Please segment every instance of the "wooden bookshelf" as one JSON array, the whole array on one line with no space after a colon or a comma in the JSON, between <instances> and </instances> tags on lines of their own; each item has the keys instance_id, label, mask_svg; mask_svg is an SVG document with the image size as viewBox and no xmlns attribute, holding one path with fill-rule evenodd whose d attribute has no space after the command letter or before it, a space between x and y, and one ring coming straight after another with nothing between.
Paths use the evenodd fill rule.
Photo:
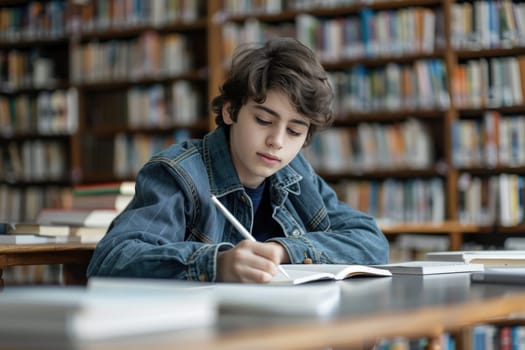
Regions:
<instances>
[{"instance_id":1,"label":"wooden bookshelf","mask_svg":"<svg viewBox=\"0 0 525 350\"><path fill-rule=\"evenodd\" d=\"M110 11L111 0L78 2L67 0L36 2L19 0L0 2L0 8L7 18L40 11L47 15L63 11L64 17L49 28L39 28L37 19L28 25L0 30L0 56L5 57L12 52L28 54L36 48L43 71L50 60L54 69L44 84L21 84L21 77L7 75L12 64L4 65L0 82L0 110L15 100L25 98L36 100L39 95L58 91L71 92L76 107L74 125L65 131L46 133L37 128L3 127L6 121L19 123L20 117L2 115L0 138L3 161L0 165L0 208L15 197L15 207L23 208L28 187L35 187L46 202L56 203L60 190L79 183L132 179L141 163L155 149L144 145L156 137L157 144L166 144L180 137L199 136L216 126L207 105L224 79L231 50L239 43L237 34L248 31L259 36L247 40L261 41L273 35L294 35L315 49L333 80L338 93L337 116L329 140L356 140L371 132L376 134L375 142L383 142L387 134L399 141L399 130L418 130L419 141L402 150L400 155L382 152L383 160L362 165L356 152L344 166L327 167L318 161L330 157L322 152L313 156L313 163L322 176L339 188L351 183L376 184L380 190L386 182L398 182L402 192L411 192L414 185L434 194L425 196L426 203L440 203L432 215L411 210L417 214L404 213L396 219L399 230L385 232L394 236L404 230L414 233L435 233L436 227L451 238L451 248L460 249L464 235L476 236L474 226L486 237L501 232L518 235L523 224L523 214L515 214L501 222L501 206L483 223L483 208L471 187L491 181L506 182L505 175L511 175L511 186L524 181L525 161L511 152L511 157L499 159L500 149L495 164L486 165L486 144L481 137L475 150L458 148L453 129L465 129L466 136L473 125L484 125L487 113L496 113L499 121L519 116L516 126L525 123L525 98L517 96L511 102L501 98L482 105L475 89L464 95L464 84L455 73L463 69L500 69L516 73L516 63L525 53L521 21L508 22L509 30L473 32L458 32L458 23L467 22L465 13L492 10L500 14L500 25L512 11L508 1L470 3L447 0L411 0L359 2L337 6L300 8L287 7L265 11L266 1L258 1L260 8L250 8L250 1L230 3L247 6L244 10L225 8L226 3L197 1L195 11L185 13L166 7L159 11L152 2L126 16L116 8ZM34 139L60 145L63 173L61 177L32 179L20 176L24 144L31 144ZM143 54L129 55L128 60L144 57L125 69L111 60L98 59L96 67L88 58L113 52L121 59L125 47L140 51L144 47L166 47L185 40L186 44L171 52L186 51L179 61L190 62L185 67L170 66L159 58L162 49L142 50ZM352 78L372 85L372 76L382 82L391 82L402 76L431 81L429 85L411 90L414 95L402 95L399 87L392 90L375 88L364 99L359 90L341 90ZM191 121L174 119L173 90L180 81L180 91L200 96ZM128 94L154 109L154 102L147 102L150 97L161 104L161 116L153 123L130 121L136 108L129 104ZM337 45L332 34L331 45L320 39L323 28L336 28L337 23L346 23L351 45ZM116 160L139 150L145 155L135 164L116 164ZM379 198L369 194L369 199L377 208L357 208L390 222L378 209ZM414 29L390 33L384 23L389 17L392 23L401 22ZM363 39L364 22L382 34L378 40L370 30L368 40ZM481 154L476 163L460 162L468 152ZM523 203L513 200L514 212L524 212ZM519 136L512 147L523 150L523 136ZM495 189L490 196L500 201L504 191ZM124 155L114 155L118 148L126 150ZM504 92L506 79L499 79ZM478 23L471 28L486 28ZM362 153L369 159L378 156ZM424 23L435 23L426 29Z\"/></svg>"},{"instance_id":2,"label":"wooden bookshelf","mask_svg":"<svg viewBox=\"0 0 525 350\"><path fill-rule=\"evenodd\" d=\"M391 222L392 217L382 217L379 207L392 206L392 201L372 197L388 191L381 184L390 181L398 182L402 188L397 193L410 192L416 180L424 182L422 189L428 191L425 181L438 179L441 187L424 200L427 207L434 202L440 202L441 210L431 215L409 213L420 209L412 207L391 225L384 227L384 232L394 237L400 234L448 234L451 249L460 249L467 237L496 237L502 232L512 234L521 231L524 208L523 198L508 205L518 207L513 211L522 213L502 224L502 210L499 204L505 191L501 186L490 192L492 207L487 208L487 198L480 199L470 187L469 180L478 177L486 179L494 177L501 183L501 174L512 174L521 185L524 172L521 159L506 162L498 157L503 151L499 144L497 164L489 165L484 161L486 144L483 129L479 129L480 138L475 150L459 150L453 128L465 120L483 123L485 112L497 112L502 118L525 114L524 102L524 85L517 86L516 98L509 102L501 98L485 105L478 103L475 94L483 90L476 81L458 81L454 74L459 68L476 66L475 60L486 59L491 75L496 68L519 74L522 67L508 59L524 55L523 32L512 6L519 6L507 1L471 3L448 0L432 1L402 1L377 1L347 5L325 7L321 5L299 8L290 7L266 9L270 2L258 2L259 8L255 8L254 2L233 3L221 13L223 32L222 58L224 63L242 35L248 33L258 40L276 35L293 33L317 51L328 72L338 79L334 85L344 108L338 108L338 117L332 129L339 130L341 135L334 131L327 132L325 143L320 142L317 147L326 149L325 153L307 153L320 174L337 188L343 199L381 219ZM375 147L380 147L381 138L386 138L391 128L402 128L408 119L413 119L429 130L421 136L430 143L431 150L425 162L419 164L378 162L363 166L355 154L350 153L351 162L337 163L337 158L344 159L348 156L348 150L341 152L336 148L335 160L329 161L334 152L333 142L347 142L360 136L359 132L350 131L350 137L344 133L366 124L372 132L362 134L368 136L379 133ZM345 82L356 77L359 70L378 75L388 83L387 67L403 72L413 67L417 79L445 79L439 85L432 85L432 93L441 97L434 101L415 96L416 102L410 107L394 99L391 105L382 105L391 95L380 95L368 106L354 104L353 90L338 91L339 80ZM415 33L389 31L385 26L385 18L389 18L391 23L404 21L409 17L414 21L429 20L412 27ZM350 198L356 187L344 189L348 183L361 184L368 192L361 196L369 198L361 208L356 198L353 203ZM478 164L470 165L457 164L456 157L461 152L481 153ZM336 34L341 23L361 31L360 36L346 32L347 37L354 42L334 42L345 35ZM446 75L420 75L419 70L435 71L439 61ZM490 13L499 13L500 27L488 26ZM413 45L399 44L403 34L412 39ZM472 88L463 100L459 97L465 84ZM430 32L420 31L428 21L434 22ZM524 139L520 136L513 148L522 149ZM363 37L363 23L368 23L368 40ZM495 79L484 83L495 91ZM361 146L350 141L351 152ZM397 210L403 210L406 203L397 202ZM499 81L501 89L508 89L507 83ZM378 155L364 153L364 158ZM414 22L403 22L408 28ZM519 186L520 199L524 190ZM433 43L430 47L425 43L429 40ZM401 46L392 48L391 42ZM388 146L382 153L392 150Z\"/></svg>"},{"instance_id":3,"label":"wooden bookshelf","mask_svg":"<svg viewBox=\"0 0 525 350\"><path fill-rule=\"evenodd\" d=\"M201 1L135 2L133 8L124 8L125 3L110 0L96 1L51 0L41 1L0 1L0 163L0 221L32 221L41 207L62 206L66 201L60 199L74 184L133 179L138 170L151 154L171 143L185 138L201 136L211 128L208 109L210 73L213 55L208 54L208 36L212 31L212 20L208 6L213 10L217 5ZM49 111L59 92L63 92L61 99L72 104ZM39 110L40 99L50 102ZM28 202L37 202L29 211ZM58 118L66 119L59 125Z\"/></svg>"},{"instance_id":4,"label":"wooden bookshelf","mask_svg":"<svg viewBox=\"0 0 525 350\"><path fill-rule=\"evenodd\" d=\"M191 137L202 136L208 129L207 117L208 85L208 63L206 46L200 44L208 42L208 12L205 2L187 2L183 9L181 1L166 3L161 2L141 3L129 13L122 13L117 2L109 1L89 2L72 6L72 18L77 18L79 24L71 42L72 58L70 64L73 82L80 92L79 127L83 137L81 141L77 176L82 183L133 179L143 163L154 153L172 143Z\"/></svg>"},{"instance_id":5,"label":"wooden bookshelf","mask_svg":"<svg viewBox=\"0 0 525 350\"><path fill-rule=\"evenodd\" d=\"M380 228L385 235L394 236L402 234L429 234L448 235L450 244L450 249L455 250L461 250L465 234L469 234L487 232L480 226L472 224L465 224L455 221L445 221L437 223L430 222L412 223L390 224L380 224Z\"/></svg>"},{"instance_id":6,"label":"wooden bookshelf","mask_svg":"<svg viewBox=\"0 0 525 350\"><path fill-rule=\"evenodd\" d=\"M1 1L0 6L0 77L0 220L23 220L37 214L40 205L61 205L61 193L71 184L70 170L73 151L72 142L76 129L74 115L68 110L68 106L75 96L70 83L68 67L69 57L69 42L65 29L58 18L65 14L65 9L56 2L45 4L27 1Z\"/></svg>"}]
</instances>

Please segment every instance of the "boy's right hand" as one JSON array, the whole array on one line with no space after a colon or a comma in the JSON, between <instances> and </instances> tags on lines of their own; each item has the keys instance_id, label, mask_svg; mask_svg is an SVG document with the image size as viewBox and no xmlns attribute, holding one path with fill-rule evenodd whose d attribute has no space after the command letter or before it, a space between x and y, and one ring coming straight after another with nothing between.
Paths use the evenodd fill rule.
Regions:
<instances>
[{"instance_id":1,"label":"boy's right hand","mask_svg":"<svg viewBox=\"0 0 525 350\"><path fill-rule=\"evenodd\" d=\"M283 248L280 244L273 242L266 243L243 240L237 244L234 248L224 251L218 253L217 264L217 281L226 282L261 283L268 283L278 271L277 267L283 259Z\"/></svg>"}]
</instances>

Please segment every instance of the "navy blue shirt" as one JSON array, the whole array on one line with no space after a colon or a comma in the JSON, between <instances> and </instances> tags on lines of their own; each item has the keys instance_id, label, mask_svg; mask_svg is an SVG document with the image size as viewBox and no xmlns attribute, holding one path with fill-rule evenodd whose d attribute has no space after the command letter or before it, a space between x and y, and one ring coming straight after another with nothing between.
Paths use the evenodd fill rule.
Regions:
<instances>
[{"instance_id":1,"label":"navy blue shirt","mask_svg":"<svg viewBox=\"0 0 525 350\"><path fill-rule=\"evenodd\" d=\"M245 187L246 192L252 200L255 215L253 224L252 233L256 240L262 242L274 237L284 237L276 222L272 217L272 211L271 202L269 196L269 186L266 186L266 180L260 186L254 189Z\"/></svg>"}]
</instances>

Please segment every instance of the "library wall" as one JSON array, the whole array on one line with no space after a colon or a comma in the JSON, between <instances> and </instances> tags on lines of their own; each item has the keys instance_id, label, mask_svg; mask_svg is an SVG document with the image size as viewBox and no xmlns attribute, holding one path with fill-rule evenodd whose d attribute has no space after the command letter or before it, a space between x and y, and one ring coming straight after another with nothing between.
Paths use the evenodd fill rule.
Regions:
<instances>
[{"instance_id":1,"label":"library wall","mask_svg":"<svg viewBox=\"0 0 525 350\"><path fill-rule=\"evenodd\" d=\"M505 1L408 1L338 2L323 6L315 2L226 2L223 38L225 57L242 41L261 41L278 34L295 36L316 51L328 71L337 95L335 109L338 117L333 128L320 135L304 153L321 175L333 183L341 198L353 206L376 217L393 242L399 240L403 249L395 256L417 256L416 247L407 247L401 233L420 234L427 247L443 246L433 241L444 238L451 249L504 246L506 238L518 239L525 231L523 224L523 192L522 131L524 86L523 47L525 40L524 4Z\"/></svg>"},{"instance_id":2,"label":"library wall","mask_svg":"<svg viewBox=\"0 0 525 350\"><path fill-rule=\"evenodd\" d=\"M430 240L436 237L446 239L449 248L503 246L507 237L517 244L525 232L524 213L525 63L525 4L508 0L471 2L446 0L355 1L210 1L168 0L139 3L125 0L75 1L0 1L0 219L29 220L43 206L60 205L62 194L76 184L131 179L150 155L170 143L205 133L214 126L207 104L222 81L234 48L242 42L261 42L273 36L294 36L316 51L325 67L336 92L335 109L337 116L334 127L318 136L304 153L321 175L333 185L343 201L376 217L394 244L403 234L420 234Z\"/></svg>"},{"instance_id":3,"label":"library wall","mask_svg":"<svg viewBox=\"0 0 525 350\"><path fill-rule=\"evenodd\" d=\"M32 221L41 208L66 206L70 200L71 187L80 184L132 180L141 166L154 153L174 142L203 135L208 129L208 66L206 45L208 33L207 3L187 0L141 2L108 0L94 1L0 1L0 221Z\"/></svg>"}]
</instances>

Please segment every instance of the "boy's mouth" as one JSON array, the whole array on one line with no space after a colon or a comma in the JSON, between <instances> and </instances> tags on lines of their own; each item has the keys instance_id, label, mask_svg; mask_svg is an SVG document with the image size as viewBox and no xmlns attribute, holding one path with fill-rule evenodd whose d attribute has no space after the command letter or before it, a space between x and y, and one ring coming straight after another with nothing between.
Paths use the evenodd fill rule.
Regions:
<instances>
[{"instance_id":1,"label":"boy's mouth","mask_svg":"<svg viewBox=\"0 0 525 350\"><path fill-rule=\"evenodd\" d=\"M257 153L258 156L265 162L273 164L278 163L281 161L280 158L277 157L273 155L266 153Z\"/></svg>"}]
</instances>

